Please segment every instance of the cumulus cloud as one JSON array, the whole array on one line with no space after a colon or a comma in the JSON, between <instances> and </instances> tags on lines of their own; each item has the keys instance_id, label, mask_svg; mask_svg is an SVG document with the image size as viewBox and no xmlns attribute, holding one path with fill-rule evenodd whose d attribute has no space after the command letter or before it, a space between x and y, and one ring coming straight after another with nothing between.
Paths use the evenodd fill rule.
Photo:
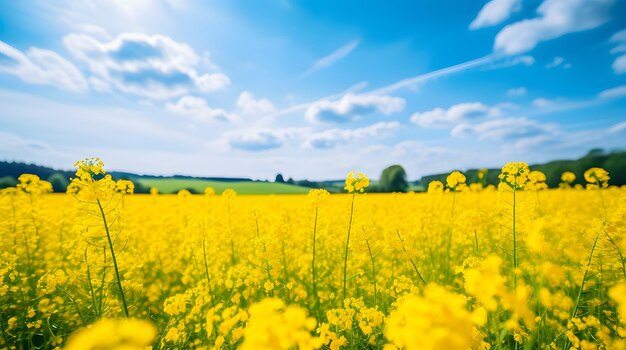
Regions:
<instances>
[{"instance_id":1,"label":"cumulus cloud","mask_svg":"<svg viewBox=\"0 0 626 350\"><path fill-rule=\"evenodd\" d=\"M512 88L508 90L507 91L507 96L516 97L525 95L527 93L527 89L524 87L519 87L515 88Z\"/></svg>"},{"instance_id":2,"label":"cumulus cloud","mask_svg":"<svg viewBox=\"0 0 626 350\"><path fill-rule=\"evenodd\" d=\"M532 50L540 42L557 38L566 34L595 28L609 21L609 12L614 0L544 0L537 9L537 17L520 21L507 26L498 33L495 40L494 48L507 54L518 54Z\"/></svg>"},{"instance_id":3,"label":"cumulus cloud","mask_svg":"<svg viewBox=\"0 0 626 350\"><path fill-rule=\"evenodd\" d=\"M447 109L439 107L429 111L423 112L417 112L412 115L410 121L422 127L429 128L445 128L453 126L457 124L465 119L489 116L493 117L501 114L501 109L497 107L491 107L479 102L471 102L467 103L460 103L452 106Z\"/></svg>"},{"instance_id":4,"label":"cumulus cloud","mask_svg":"<svg viewBox=\"0 0 626 350\"><path fill-rule=\"evenodd\" d=\"M165 99L183 95L195 90L203 92L207 92L224 89L230 84L230 79L226 75L219 73L200 73L197 69L202 60L189 45L175 41L165 35L149 35L137 33L124 33L109 41L102 41L90 35L71 33L64 38L64 45L75 58L85 64L94 76L100 89L106 90L108 86L113 87L119 91L153 99Z\"/></svg>"},{"instance_id":5,"label":"cumulus cloud","mask_svg":"<svg viewBox=\"0 0 626 350\"><path fill-rule=\"evenodd\" d=\"M471 29L476 29L496 25L501 23L508 19L511 15L513 13L521 10L521 0L492 0L487 2L480 11L478 15L471 23L469 27Z\"/></svg>"},{"instance_id":6,"label":"cumulus cloud","mask_svg":"<svg viewBox=\"0 0 626 350\"><path fill-rule=\"evenodd\" d=\"M247 115L262 115L270 113L274 111L274 107L272 103L268 99L264 98L256 99L254 95L247 91L243 91L240 95L237 101L237 107L242 114Z\"/></svg>"},{"instance_id":7,"label":"cumulus cloud","mask_svg":"<svg viewBox=\"0 0 626 350\"><path fill-rule=\"evenodd\" d=\"M385 115L389 115L403 110L405 106L405 100L401 98L383 95L371 94L358 94L348 93L338 100L332 101L327 99L314 102L308 108L305 113L305 118L310 122L345 122L354 120L365 115L372 114L377 112Z\"/></svg>"},{"instance_id":8,"label":"cumulus cloud","mask_svg":"<svg viewBox=\"0 0 626 350\"><path fill-rule=\"evenodd\" d=\"M353 140L371 137L378 137L388 135L400 127L400 122L379 122L366 127L351 129L341 129L335 128L312 134L307 137L303 145L305 148L326 149L335 147L338 144L347 142Z\"/></svg>"},{"instance_id":9,"label":"cumulus cloud","mask_svg":"<svg viewBox=\"0 0 626 350\"><path fill-rule=\"evenodd\" d=\"M622 85L617 87L604 90L597 95L599 96L597 97L610 99L611 98L617 98L626 97L626 85Z\"/></svg>"},{"instance_id":10,"label":"cumulus cloud","mask_svg":"<svg viewBox=\"0 0 626 350\"><path fill-rule=\"evenodd\" d=\"M217 121L230 122L235 121L238 119L236 115L231 114L220 108L211 108L204 99L198 97L186 95L182 97L175 103L167 103L165 108L169 111L180 114L190 116L200 121L207 122L213 122Z\"/></svg>"},{"instance_id":11,"label":"cumulus cloud","mask_svg":"<svg viewBox=\"0 0 626 350\"><path fill-rule=\"evenodd\" d=\"M531 139L535 140L553 135L557 132L556 126L552 124L542 124L526 117L513 117L509 118L499 118L489 120L475 124L467 123L458 124L451 132L452 136L459 137L475 137L481 140L517 140L526 139L526 142Z\"/></svg>"},{"instance_id":12,"label":"cumulus cloud","mask_svg":"<svg viewBox=\"0 0 626 350\"><path fill-rule=\"evenodd\" d=\"M4 42L0 41L0 72L15 75L26 83L41 85L51 85L66 90L81 92L88 90L88 84L82 73L71 63L53 51L32 47L25 52L25 53L11 46Z\"/></svg>"},{"instance_id":13,"label":"cumulus cloud","mask_svg":"<svg viewBox=\"0 0 626 350\"><path fill-rule=\"evenodd\" d=\"M226 141L231 148L249 151L263 151L281 147L286 141L296 138L308 133L308 128L288 128L276 129L262 128L260 129L252 129L233 132L226 135Z\"/></svg>"}]
</instances>

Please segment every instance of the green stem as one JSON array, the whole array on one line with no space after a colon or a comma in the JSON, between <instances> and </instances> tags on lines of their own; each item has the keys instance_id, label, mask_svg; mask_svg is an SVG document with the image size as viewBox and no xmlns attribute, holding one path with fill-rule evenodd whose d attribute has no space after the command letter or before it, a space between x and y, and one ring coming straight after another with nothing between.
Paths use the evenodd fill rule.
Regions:
<instances>
[{"instance_id":1,"label":"green stem","mask_svg":"<svg viewBox=\"0 0 626 350\"><path fill-rule=\"evenodd\" d=\"M350 216L348 229L345 248L344 262L343 275L343 288L342 301L345 300L346 296L346 288L347 268L347 264L349 249L349 243L350 239L351 229L353 219L354 203L355 195L354 193L352 194L351 205Z\"/></svg>"},{"instance_id":2,"label":"green stem","mask_svg":"<svg viewBox=\"0 0 626 350\"><path fill-rule=\"evenodd\" d=\"M204 260L205 270L208 286L208 288L210 296L212 306L215 307L211 282L209 273L205 246L205 240L203 240L202 243Z\"/></svg>"},{"instance_id":3,"label":"green stem","mask_svg":"<svg viewBox=\"0 0 626 350\"><path fill-rule=\"evenodd\" d=\"M513 205L512 220L513 242L513 272L514 288L518 287L517 286L517 269L518 265L517 256L517 248L516 225L516 200L517 178L516 174L513 189Z\"/></svg>"},{"instance_id":4,"label":"green stem","mask_svg":"<svg viewBox=\"0 0 626 350\"><path fill-rule=\"evenodd\" d=\"M84 327L87 324L81 312L78 304L76 301L68 292L61 288L57 287L57 289L63 292L70 300L74 305L81 321Z\"/></svg>"},{"instance_id":5,"label":"green stem","mask_svg":"<svg viewBox=\"0 0 626 350\"><path fill-rule=\"evenodd\" d=\"M104 211L100 201L98 198L96 198L97 204L100 210L106 232L114 266L118 288L119 288L120 294L122 300L124 313L127 319L129 315L127 304L122 285L119 271L115 254L112 240Z\"/></svg>"},{"instance_id":6,"label":"green stem","mask_svg":"<svg viewBox=\"0 0 626 350\"><path fill-rule=\"evenodd\" d=\"M9 344L8 337L5 330L4 325L4 317L2 313L0 311L0 330L1 330L4 341L4 344L5 348L9 349L11 348Z\"/></svg>"},{"instance_id":7,"label":"green stem","mask_svg":"<svg viewBox=\"0 0 626 350\"><path fill-rule=\"evenodd\" d=\"M92 282L89 263L87 257L87 249L85 249L84 258L85 256L85 261L87 268L87 275L90 292L92 301L92 306L93 306L96 317L99 317L98 310L96 304L95 295Z\"/></svg>"},{"instance_id":8,"label":"green stem","mask_svg":"<svg viewBox=\"0 0 626 350\"><path fill-rule=\"evenodd\" d=\"M586 281L586 280L588 273L589 267L590 267L594 251L598 241L599 237L599 232L596 236L589 255L587 263L585 267L585 270L579 291L576 300L575 306L572 313L571 318L575 318L580 302Z\"/></svg>"},{"instance_id":9,"label":"green stem","mask_svg":"<svg viewBox=\"0 0 626 350\"><path fill-rule=\"evenodd\" d=\"M373 274L374 295L374 306L376 309L377 305L377 288L376 275L376 271L374 257L372 253L370 245L368 240L366 238L365 242L366 241L367 246L371 261Z\"/></svg>"},{"instance_id":10,"label":"green stem","mask_svg":"<svg viewBox=\"0 0 626 350\"><path fill-rule=\"evenodd\" d=\"M584 289L588 273L589 268L591 264L592 259L595 248L599 239L600 233L597 233L589 255L588 259L583 276L581 284L576 300L575 306L570 317L571 319L575 318L576 314L578 310ZM566 338L566 342L563 349L568 349L570 344L570 340Z\"/></svg>"},{"instance_id":11,"label":"green stem","mask_svg":"<svg viewBox=\"0 0 626 350\"><path fill-rule=\"evenodd\" d=\"M404 242L401 236L400 235L399 230L396 230L397 235L401 243L402 248L405 254L411 263L414 269L420 280L423 284L424 286L427 284L425 280L419 271L415 263L411 257L409 255L404 244Z\"/></svg>"},{"instance_id":12,"label":"green stem","mask_svg":"<svg viewBox=\"0 0 626 350\"><path fill-rule=\"evenodd\" d=\"M479 255L479 247L477 233L476 229L474 230L475 242L476 254Z\"/></svg>"},{"instance_id":13,"label":"green stem","mask_svg":"<svg viewBox=\"0 0 626 350\"><path fill-rule=\"evenodd\" d=\"M317 291L316 278L315 260L316 254L316 235L318 216L318 207L316 206L314 223L313 236L313 247L311 268L312 270L312 286L315 306L316 305L317 307L318 301Z\"/></svg>"},{"instance_id":14,"label":"green stem","mask_svg":"<svg viewBox=\"0 0 626 350\"><path fill-rule=\"evenodd\" d=\"M626 278L626 266L623 255L619 247L614 241L607 231L605 230L603 230L611 243L615 248L618 253L620 258L620 262L622 266L622 270L625 280Z\"/></svg>"}]
</instances>

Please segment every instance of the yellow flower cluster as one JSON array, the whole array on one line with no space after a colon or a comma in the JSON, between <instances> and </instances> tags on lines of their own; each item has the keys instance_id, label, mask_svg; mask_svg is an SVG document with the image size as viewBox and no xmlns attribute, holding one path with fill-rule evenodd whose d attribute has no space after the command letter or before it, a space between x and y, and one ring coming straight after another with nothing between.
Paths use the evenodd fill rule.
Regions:
<instances>
[{"instance_id":1,"label":"yellow flower cluster","mask_svg":"<svg viewBox=\"0 0 626 350\"><path fill-rule=\"evenodd\" d=\"M156 328L150 323L142 320L130 319L102 319L72 335L68 341L65 350L143 350L151 344L156 335Z\"/></svg>"},{"instance_id":2,"label":"yellow flower cluster","mask_svg":"<svg viewBox=\"0 0 626 350\"><path fill-rule=\"evenodd\" d=\"M442 182L440 181L435 180L435 181L430 182L427 189L427 192L432 194L437 193L442 193L444 190L444 186Z\"/></svg>"},{"instance_id":3,"label":"yellow flower cluster","mask_svg":"<svg viewBox=\"0 0 626 350\"><path fill-rule=\"evenodd\" d=\"M576 176L573 172L569 171L566 171L562 173L561 178L561 182L559 186L563 188L567 188L570 187L572 183L576 180Z\"/></svg>"},{"instance_id":4,"label":"yellow flower cluster","mask_svg":"<svg viewBox=\"0 0 626 350\"><path fill-rule=\"evenodd\" d=\"M547 178L545 174L543 172L534 170L536 171L531 171L528 175L529 182L528 183L528 189L531 190L537 191L538 190L544 190L548 188L547 184L546 183Z\"/></svg>"},{"instance_id":5,"label":"yellow flower cluster","mask_svg":"<svg viewBox=\"0 0 626 350\"><path fill-rule=\"evenodd\" d=\"M530 181L529 176L530 171L527 163L521 162L509 162L502 168L502 172L499 176L500 182L500 189L509 189L520 190L525 188L526 184Z\"/></svg>"},{"instance_id":6,"label":"yellow flower cluster","mask_svg":"<svg viewBox=\"0 0 626 350\"><path fill-rule=\"evenodd\" d=\"M250 316L245 327L241 349L245 350L262 349L290 349L295 348L307 350L318 349L322 345L320 339L311 335L316 326L316 319L308 317L306 309L296 306L286 306L282 300L274 298L268 298L250 306L249 312Z\"/></svg>"},{"instance_id":7,"label":"yellow flower cluster","mask_svg":"<svg viewBox=\"0 0 626 350\"><path fill-rule=\"evenodd\" d=\"M350 193L359 192L364 192L364 189L369 186L369 178L365 175L359 171L355 176L355 171L351 171L347 176L345 182L345 187L344 189Z\"/></svg>"},{"instance_id":8,"label":"yellow flower cluster","mask_svg":"<svg viewBox=\"0 0 626 350\"><path fill-rule=\"evenodd\" d=\"M415 295L408 295L399 300L396 310L392 311L387 320L385 334L392 344L401 349L429 350L464 349L475 347L474 343L480 343L480 339L476 339L475 327L484 325L487 320L487 315L484 309L479 308L470 312L467 308L467 298L462 295L448 291L444 287L434 284L430 284L425 288L423 296Z\"/></svg>"},{"instance_id":9,"label":"yellow flower cluster","mask_svg":"<svg viewBox=\"0 0 626 350\"><path fill-rule=\"evenodd\" d=\"M588 183L587 188L604 188L608 187L608 181L610 180L609 173L605 170L601 168L594 167L587 170L584 174L585 179Z\"/></svg>"},{"instance_id":10,"label":"yellow flower cluster","mask_svg":"<svg viewBox=\"0 0 626 350\"><path fill-rule=\"evenodd\" d=\"M42 180L36 175L28 174L24 174L18 177L17 189L30 194L40 194L49 193L53 191L51 183L47 181Z\"/></svg>"},{"instance_id":11,"label":"yellow flower cluster","mask_svg":"<svg viewBox=\"0 0 626 350\"><path fill-rule=\"evenodd\" d=\"M447 176L446 181L446 185L449 190L453 192L460 192L466 189L467 188L466 181L466 177L461 173L457 171L453 172Z\"/></svg>"}]
</instances>

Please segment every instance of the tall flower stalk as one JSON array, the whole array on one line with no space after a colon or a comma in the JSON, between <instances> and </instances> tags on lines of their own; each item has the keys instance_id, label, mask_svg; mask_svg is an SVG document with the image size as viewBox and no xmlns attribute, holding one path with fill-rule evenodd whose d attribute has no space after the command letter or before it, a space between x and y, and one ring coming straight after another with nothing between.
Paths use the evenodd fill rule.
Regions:
<instances>
[{"instance_id":1,"label":"tall flower stalk","mask_svg":"<svg viewBox=\"0 0 626 350\"><path fill-rule=\"evenodd\" d=\"M508 191L512 192L512 238L513 248L512 252L513 262L512 276L515 289L517 286L518 262L518 254L517 219L517 199L518 191L523 190L530 186L532 183L531 178L529 178L530 171L528 165L523 162L509 162L502 168L502 172L499 176L500 181L499 188L500 191L508 192Z\"/></svg>"},{"instance_id":2,"label":"tall flower stalk","mask_svg":"<svg viewBox=\"0 0 626 350\"><path fill-rule=\"evenodd\" d=\"M330 195L328 191L321 189L313 189L309 191L307 198L309 204L315 208L314 221L313 227L312 242L312 258L311 263L312 285L312 292L314 300L315 307L318 307L319 302L318 298L317 289L317 281L316 260L317 238L316 240L317 233L319 208L321 204L327 200Z\"/></svg>"},{"instance_id":3,"label":"tall flower stalk","mask_svg":"<svg viewBox=\"0 0 626 350\"><path fill-rule=\"evenodd\" d=\"M116 280L116 284L119 290L120 296L125 317L129 318L128 304L124 292L123 285L114 245L114 240L111 233L111 227L107 219L108 213L105 212L105 208L113 203L115 197L121 195L132 194L134 190L134 186L131 181L124 180L114 181L110 175L107 175L104 169L104 163L98 158L88 158L84 160L76 162L74 166L78 168L75 175L68 189L68 193L73 194L80 202L97 206L97 212L91 213L101 218L107 240L109 253L111 254Z\"/></svg>"},{"instance_id":4,"label":"tall flower stalk","mask_svg":"<svg viewBox=\"0 0 626 350\"><path fill-rule=\"evenodd\" d=\"M609 174L605 169L594 167L596 168L591 168L584 172L584 179L588 182L587 187L589 189L597 189L601 202L604 214L604 220L606 221L608 217L607 210L603 195L601 190L608 187L608 182L610 179Z\"/></svg>"},{"instance_id":5,"label":"tall flower stalk","mask_svg":"<svg viewBox=\"0 0 626 350\"><path fill-rule=\"evenodd\" d=\"M365 188L369 186L369 180L367 176L360 172L355 176L354 170L347 175L345 182L345 190L352 194L351 199L349 223L346 239L343 272L343 289L342 298L344 301L347 296L346 288L347 276L347 265L348 259L350 238L352 226L354 210L355 197L357 193L363 193Z\"/></svg>"}]
</instances>

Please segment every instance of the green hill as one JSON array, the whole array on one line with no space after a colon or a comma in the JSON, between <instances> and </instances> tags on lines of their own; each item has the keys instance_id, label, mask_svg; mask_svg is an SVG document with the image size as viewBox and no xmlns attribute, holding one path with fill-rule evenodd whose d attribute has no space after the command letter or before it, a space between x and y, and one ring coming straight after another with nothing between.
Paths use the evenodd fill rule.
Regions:
<instances>
[{"instance_id":1,"label":"green hill","mask_svg":"<svg viewBox=\"0 0 626 350\"><path fill-rule=\"evenodd\" d=\"M281 183L250 181L240 181L234 182L214 181L199 179L161 178L139 178L135 180L147 187L156 187L160 193L175 193L181 189L190 189L192 192L203 193L206 187L213 187L217 194L222 193L225 189L230 188L234 189L239 194L300 194L307 193L311 188Z\"/></svg>"}]
</instances>

